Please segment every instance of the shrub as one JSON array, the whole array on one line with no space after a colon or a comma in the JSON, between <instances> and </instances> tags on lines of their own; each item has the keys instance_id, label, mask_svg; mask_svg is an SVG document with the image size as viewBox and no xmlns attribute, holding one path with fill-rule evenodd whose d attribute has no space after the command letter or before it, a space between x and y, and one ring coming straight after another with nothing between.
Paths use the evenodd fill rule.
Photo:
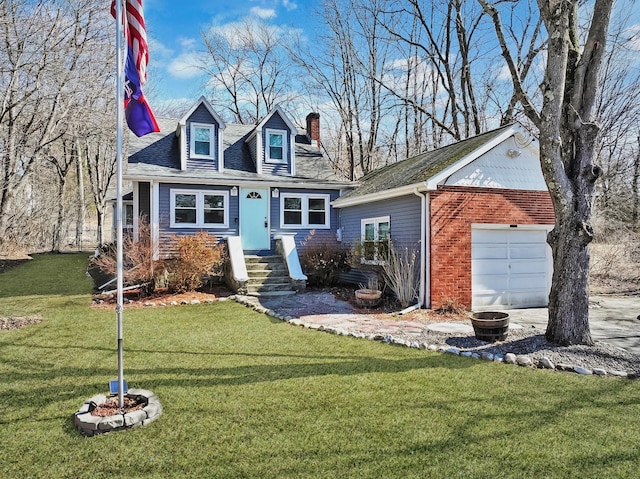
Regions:
<instances>
[{"instance_id":1,"label":"shrub","mask_svg":"<svg viewBox=\"0 0 640 479\"><path fill-rule=\"evenodd\" d=\"M169 266L170 271L169 288L172 292L180 292L193 291L203 286L203 277L211 272L214 267L221 264L224 258L224 245L218 243L217 237L203 231L196 234L184 236L173 236L172 240L176 243L176 256Z\"/></svg>"},{"instance_id":2,"label":"shrub","mask_svg":"<svg viewBox=\"0 0 640 479\"><path fill-rule=\"evenodd\" d=\"M350 249L334 239L324 238L319 238L315 236L315 230L312 230L302 243L303 248L300 257L301 265L305 273L308 277L308 284L314 286L325 287L337 284L340 272L345 272L349 270L350 253Z\"/></svg>"},{"instance_id":3,"label":"shrub","mask_svg":"<svg viewBox=\"0 0 640 479\"><path fill-rule=\"evenodd\" d=\"M158 277L164 273L164 266L163 261L154 259L156 251L152 245L149 223L142 216L139 221L138 234L139 238L136 242L132 235L125 235L123 239L123 282L128 285L140 285L140 296L150 296L155 290ZM114 242L101 247L98 256L92 259L91 264L112 277L117 275L117 247Z\"/></svg>"}]
</instances>

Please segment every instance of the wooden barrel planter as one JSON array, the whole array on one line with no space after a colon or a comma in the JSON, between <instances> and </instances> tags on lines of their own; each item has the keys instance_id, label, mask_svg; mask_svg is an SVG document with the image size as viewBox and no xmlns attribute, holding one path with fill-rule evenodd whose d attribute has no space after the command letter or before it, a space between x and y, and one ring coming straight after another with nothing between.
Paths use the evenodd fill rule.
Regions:
<instances>
[{"instance_id":1,"label":"wooden barrel planter","mask_svg":"<svg viewBox=\"0 0 640 479\"><path fill-rule=\"evenodd\" d=\"M382 291L378 290L370 289L360 289L355 291L356 303L361 307L367 308L371 308L375 307L379 304L382 295Z\"/></svg>"},{"instance_id":2,"label":"wooden barrel planter","mask_svg":"<svg viewBox=\"0 0 640 479\"><path fill-rule=\"evenodd\" d=\"M475 335L477 339L488 342L502 341L506 339L508 334L509 320L509 314L502 312L481 312L473 314L471 320Z\"/></svg>"}]
</instances>

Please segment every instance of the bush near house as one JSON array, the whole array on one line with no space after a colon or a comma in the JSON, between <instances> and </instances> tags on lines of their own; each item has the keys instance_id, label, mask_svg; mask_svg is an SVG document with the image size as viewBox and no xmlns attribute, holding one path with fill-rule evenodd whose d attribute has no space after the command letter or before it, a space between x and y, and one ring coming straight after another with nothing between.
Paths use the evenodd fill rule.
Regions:
<instances>
[{"instance_id":1,"label":"bush near house","mask_svg":"<svg viewBox=\"0 0 640 479\"><path fill-rule=\"evenodd\" d=\"M176 245L176 257L166 263L169 274L169 287L170 291L179 293L196 290L202 286L205 277L211 273L214 268L221 266L225 259L224 245L218 242L217 237L203 231L193 235L171 237Z\"/></svg>"},{"instance_id":2,"label":"bush near house","mask_svg":"<svg viewBox=\"0 0 640 479\"><path fill-rule=\"evenodd\" d=\"M300 256L301 267L308 278L308 285L322 287L332 286L336 285L338 281L339 273L348 271L350 268L350 249L334 239L319 238L315 236L315 230L312 230L309 235L305 238L302 244L304 248Z\"/></svg>"},{"instance_id":3,"label":"bush near house","mask_svg":"<svg viewBox=\"0 0 640 479\"><path fill-rule=\"evenodd\" d=\"M123 282L128 285L140 285L140 296L148 296L154 293L157 283L165 272L163 261L154 259L156 251L152 244L149 223L141 216L138 228L138 240L134 239L132 235L125 235L123 239ZM89 267L95 267L114 278L117 274L116 246L114 242L100 248L99 256L92 259Z\"/></svg>"}]
</instances>

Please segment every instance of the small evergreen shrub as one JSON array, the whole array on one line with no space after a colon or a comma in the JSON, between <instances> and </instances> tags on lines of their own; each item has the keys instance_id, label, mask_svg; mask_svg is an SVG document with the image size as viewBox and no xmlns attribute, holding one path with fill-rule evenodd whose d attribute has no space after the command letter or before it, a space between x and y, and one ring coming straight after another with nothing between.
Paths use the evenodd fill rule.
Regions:
<instances>
[{"instance_id":1,"label":"small evergreen shrub","mask_svg":"<svg viewBox=\"0 0 640 479\"><path fill-rule=\"evenodd\" d=\"M198 290L203 284L203 278L212 272L214 268L221 265L224 260L224 245L219 243L216 236L203 231L196 234L183 236L173 236L172 239L175 243L176 257L169 263L169 287L170 291L179 293Z\"/></svg>"},{"instance_id":2,"label":"small evergreen shrub","mask_svg":"<svg viewBox=\"0 0 640 479\"><path fill-rule=\"evenodd\" d=\"M335 239L319 238L315 236L315 230L312 230L302 243L302 251L300 255L301 266L308 278L308 285L313 286L324 287L333 286L338 283L339 273L349 271L350 255L350 248L346 247Z\"/></svg>"}]
</instances>

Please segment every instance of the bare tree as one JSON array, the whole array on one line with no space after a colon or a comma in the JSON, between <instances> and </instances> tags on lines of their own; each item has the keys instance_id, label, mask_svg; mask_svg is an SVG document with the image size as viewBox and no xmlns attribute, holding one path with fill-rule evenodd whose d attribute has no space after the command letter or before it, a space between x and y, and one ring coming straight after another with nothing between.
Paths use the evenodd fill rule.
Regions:
<instances>
[{"instance_id":1,"label":"bare tree","mask_svg":"<svg viewBox=\"0 0 640 479\"><path fill-rule=\"evenodd\" d=\"M206 86L211 93L212 104L223 112L223 116L237 123L256 124L278 103L285 103L292 100L288 84L291 72L290 63L285 46L287 33L282 29L254 19L247 19L239 23L228 25L223 28L215 27L203 31L201 35L205 48L197 66L209 76Z\"/></svg>"},{"instance_id":2,"label":"bare tree","mask_svg":"<svg viewBox=\"0 0 640 479\"><path fill-rule=\"evenodd\" d=\"M382 122L392 105L389 101L390 95L380 86L378 78L385 75L389 67L391 47L380 33L382 23L378 17L381 13L380 0L349 2L341 0L326 0L322 3L320 14L324 28L319 40L310 47L299 44L292 51L296 63L304 69L307 79L314 84L306 86L311 90L320 91L326 94L340 119L340 124L334 136L336 140L327 153L338 170L343 172L347 178L352 179L365 174L384 163L387 156L387 151L381 152L380 143L381 131L388 127Z\"/></svg>"},{"instance_id":3,"label":"bare tree","mask_svg":"<svg viewBox=\"0 0 640 479\"><path fill-rule=\"evenodd\" d=\"M547 339L557 344L592 344L588 318L589 244L593 237L591 218L595 182L601 174L601 168L594 163L600 132L597 115L597 99L601 89L600 73L607 43L607 34L614 0L595 0L586 35L581 42L579 27L580 16L579 1L539 1L540 15L549 37L544 80L541 86L542 104L538 109L522 83L519 72L506 40L498 7L483 0L479 0L485 11L492 19L504 58L509 68L518 100L523 105L526 115L539 129L541 162L543 173L553 202L556 220L554 228L547 237L552 249L554 268L549 304L549 320L546 333Z\"/></svg>"},{"instance_id":4,"label":"bare tree","mask_svg":"<svg viewBox=\"0 0 640 479\"><path fill-rule=\"evenodd\" d=\"M101 60L96 19L107 15L107 9L99 8L97 0L64 0L46 1L8 0L0 4L0 148L2 172L0 179L0 249L7 243L15 242L36 223L19 213L26 202L32 206L40 202L36 196L50 194L46 201L50 204L59 200L60 189L53 193L34 187L45 177L44 169L52 166L58 174L46 177L55 182L65 182L73 162L70 150L65 155L61 140L68 137L78 113L77 104L92 92L83 75L85 70ZM39 238L37 243L31 243L35 248L50 244L60 247L60 230L55 241L42 241L38 233L30 236ZM59 224L63 213L57 212L50 217L49 225ZM43 214L52 209L46 208Z\"/></svg>"}]
</instances>

